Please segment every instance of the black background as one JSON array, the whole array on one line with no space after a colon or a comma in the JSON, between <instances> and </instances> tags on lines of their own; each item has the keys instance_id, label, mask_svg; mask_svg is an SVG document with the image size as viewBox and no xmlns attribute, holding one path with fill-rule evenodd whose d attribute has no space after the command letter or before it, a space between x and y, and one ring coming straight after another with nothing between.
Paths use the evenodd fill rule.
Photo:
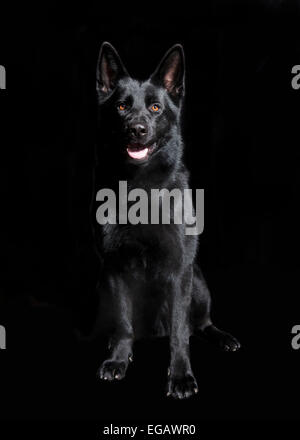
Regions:
<instances>
[{"instance_id":1,"label":"black background","mask_svg":"<svg viewBox=\"0 0 300 440\"><path fill-rule=\"evenodd\" d=\"M1 127L1 250L2 258L1 272L0 323L7 329L7 350L0 353L1 419L96 420L100 422L173 422L213 420L298 419L298 409L300 353L291 349L291 327L300 323L298 266L299 238L299 191L300 187L298 133L299 121L299 92L291 88L291 68L300 62L300 2L266 1L201 1L195 10L184 4L163 7L157 3L123 7L100 2L79 4L44 2L39 6L13 4L1 14L0 62L7 69L7 91L0 91ZM203 342L192 340L192 364L199 386L198 397L185 402L170 401L164 396L168 361L167 341L141 342L136 345L135 360L124 382L115 384L98 383L94 374L105 355L104 344L78 342L73 330L78 327L87 334L92 325L95 309L94 293L98 264L93 248L89 222L95 130L95 66L101 42L109 40L118 50L129 72L139 78L147 78L168 48L178 41L184 45L186 57L186 107L184 123L186 146L185 160L191 172L191 188L205 188L205 231L200 237L200 261L213 295L213 317L216 324L239 338L244 348L238 353L220 353ZM113 164L107 164L109 172L113 173Z\"/></svg>"}]
</instances>

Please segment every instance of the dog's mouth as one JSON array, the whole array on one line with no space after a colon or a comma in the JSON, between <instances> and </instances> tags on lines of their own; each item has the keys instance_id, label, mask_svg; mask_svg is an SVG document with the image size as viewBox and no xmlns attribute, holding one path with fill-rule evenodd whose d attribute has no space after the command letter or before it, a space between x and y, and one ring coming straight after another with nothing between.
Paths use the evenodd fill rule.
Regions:
<instances>
[{"instance_id":1,"label":"dog's mouth","mask_svg":"<svg viewBox=\"0 0 300 440\"><path fill-rule=\"evenodd\" d=\"M131 144L127 146L127 153L129 157L137 161L140 161L147 160L154 148L154 144L148 146L137 144Z\"/></svg>"}]
</instances>

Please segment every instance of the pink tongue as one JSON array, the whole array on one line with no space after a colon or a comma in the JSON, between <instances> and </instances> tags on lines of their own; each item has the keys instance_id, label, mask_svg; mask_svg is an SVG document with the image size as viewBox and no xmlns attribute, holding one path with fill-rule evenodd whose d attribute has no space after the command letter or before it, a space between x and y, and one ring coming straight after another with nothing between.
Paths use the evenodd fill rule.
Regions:
<instances>
[{"instance_id":1,"label":"pink tongue","mask_svg":"<svg viewBox=\"0 0 300 440\"><path fill-rule=\"evenodd\" d=\"M148 152L148 148L146 148L142 150L137 151L131 150L128 147L127 150L128 154L131 158L136 159L142 159L146 157Z\"/></svg>"}]
</instances>

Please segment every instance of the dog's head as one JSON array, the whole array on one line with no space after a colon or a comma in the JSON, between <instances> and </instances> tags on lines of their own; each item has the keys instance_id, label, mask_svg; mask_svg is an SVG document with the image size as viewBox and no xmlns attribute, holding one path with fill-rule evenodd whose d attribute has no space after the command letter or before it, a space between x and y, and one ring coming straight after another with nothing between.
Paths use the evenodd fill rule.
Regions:
<instances>
[{"instance_id":1,"label":"dog's head","mask_svg":"<svg viewBox=\"0 0 300 440\"><path fill-rule=\"evenodd\" d=\"M97 68L97 94L101 117L101 136L105 138L106 144L114 148L116 154L124 154L129 162L138 164L147 162L158 153L162 146L166 144L171 137L177 134L178 130L181 104L184 93L184 55L182 45L174 45L165 55L155 71L147 81L139 81L130 77L117 52L109 43L105 42L101 48Z\"/></svg>"}]
</instances>

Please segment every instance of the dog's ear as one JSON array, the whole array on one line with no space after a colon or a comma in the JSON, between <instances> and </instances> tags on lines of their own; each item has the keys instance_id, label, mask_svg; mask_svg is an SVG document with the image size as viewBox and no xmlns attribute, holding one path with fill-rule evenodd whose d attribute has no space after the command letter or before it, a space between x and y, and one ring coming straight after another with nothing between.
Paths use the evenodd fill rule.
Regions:
<instances>
[{"instance_id":1,"label":"dog's ear","mask_svg":"<svg viewBox=\"0 0 300 440\"><path fill-rule=\"evenodd\" d=\"M176 44L168 50L160 63L155 71L150 78L153 83L158 85L162 85L171 95L175 97L181 97L184 91L184 80L185 68L184 53L183 48L180 44Z\"/></svg>"},{"instance_id":2,"label":"dog's ear","mask_svg":"<svg viewBox=\"0 0 300 440\"><path fill-rule=\"evenodd\" d=\"M117 52L111 44L107 42L104 42L101 47L100 51L97 65L96 78L96 85L98 93L103 97L108 96L114 89L116 87L117 81L123 77L129 76Z\"/></svg>"}]
</instances>

